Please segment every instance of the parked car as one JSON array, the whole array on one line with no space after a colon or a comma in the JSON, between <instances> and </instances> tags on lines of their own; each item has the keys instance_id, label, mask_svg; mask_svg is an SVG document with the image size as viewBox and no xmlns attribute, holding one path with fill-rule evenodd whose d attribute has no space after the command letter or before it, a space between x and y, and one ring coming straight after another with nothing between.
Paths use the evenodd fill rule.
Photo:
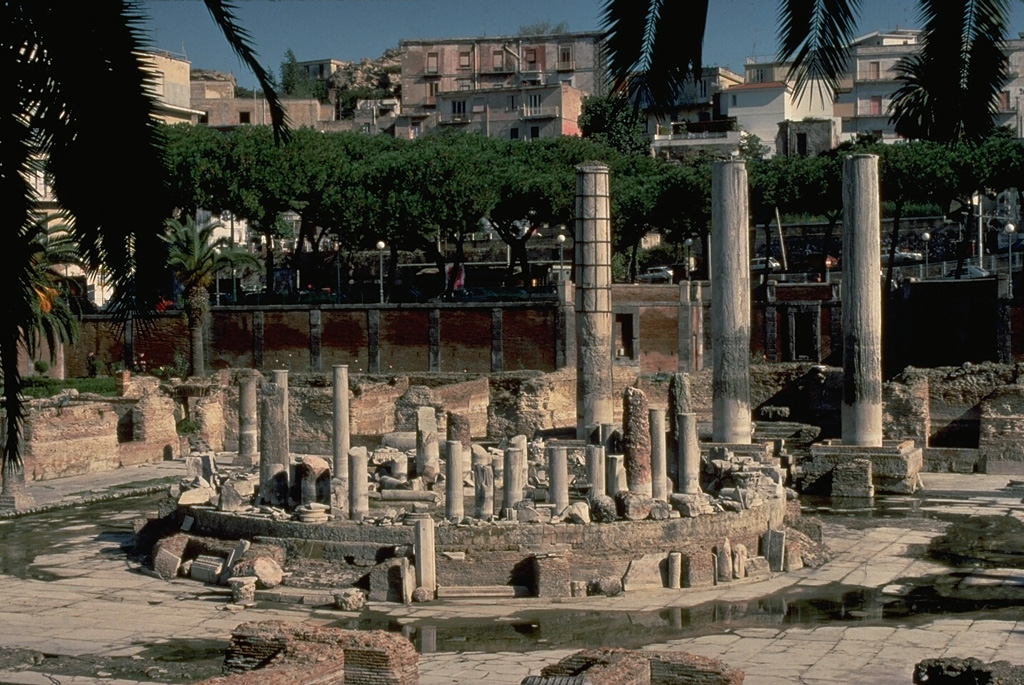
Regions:
<instances>
[{"instance_id":1,"label":"parked car","mask_svg":"<svg viewBox=\"0 0 1024 685\"><path fill-rule=\"evenodd\" d=\"M666 266L656 266L647 269L637 277L638 282L645 283L672 283L674 274L672 269Z\"/></svg>"},{"instance_id":2,"label":"parked car","mask_svg":"<svg viewBox=\"0 0 1024 685\"><path fill-rule=\"evenodd\" d=\"M780 262L773 257L756 257L751 260L750 265L751 271L758 272L770 271L775 272L780 271L782 267Z\"/></svg>"},{"instance_id":3,"label":"parked car","mask_svg":"<svg viewBox=\"0 0 1024 685\"><path fill-rule=\"evenodd\" d=\"M962 279L987 278L992 274L987 270L972 264L965 264L962 271L961 278ZM946 273L944 277L947 278L955 278L957 271L955 268Z\"/></svg>"}]
</instances>

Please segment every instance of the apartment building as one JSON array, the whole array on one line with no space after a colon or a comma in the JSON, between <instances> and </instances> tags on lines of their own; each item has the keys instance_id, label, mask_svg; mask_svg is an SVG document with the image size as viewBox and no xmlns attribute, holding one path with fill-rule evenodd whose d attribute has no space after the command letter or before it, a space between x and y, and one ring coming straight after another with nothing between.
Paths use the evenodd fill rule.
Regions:
<instances>
[{"instance_id":1,"label":"apartment building","mask_svg":"<svg viewBox=\"0 0 1024 685\"><path fill-rule=\"evenodd\" d=\"M152 90L156 98L155 118L166 124L187 123L196 124L201 113L191 107L190 80L190 63L184 58L165 51L152 51L139 54L152 77Z\"/></svg>"},{"instance_id":2,"label":"apartment building","mask_svg":"<svg viewBox=\"0 0 1024 685\"><path fill-rule=\"evenodd\" d=\"M436 126L458 126L493 136L527 138L578 133L577 120L582 99L587 95L604 95L607 87L600 31L557 35L401 41L401 115L396 122L395 135L412 138Z\"/></svg>"},{"instance_id":3,"label":"apartment building","mask_svg":"<svg viewBox=\"0 0 1024 685\"><path fill-rule=\"evenodd\" d=\"M268 125L272 123L268 103L263 97L235 98L235 77L231 74L213 71L194 70L190 89L192 108L198 111L198 124L216 127L230 127L242 125ZM316 98L303 99L282 99L291 127L308 127L323 131L351 130L353 124L349 121L338 121L333 105L320 103Z\"/></svg>"},{"instance_id":4,"label":"apartment building","mask_svg":"<svg viewBox=\"0 0 1024 685\"><path fill-rule=\"evenodd\" d=\"M743 83L743 77L723 67L704 67L700 79L687 79L675 102L668 108L651 109L647 111L647 131L651 139L652 151L655 156L677 159L702 152L727 153L736 149L740 141L739 131L735 130L735 120L727 117L723 113L721 95L724 90Z\"/></svg>"}]
</instances>

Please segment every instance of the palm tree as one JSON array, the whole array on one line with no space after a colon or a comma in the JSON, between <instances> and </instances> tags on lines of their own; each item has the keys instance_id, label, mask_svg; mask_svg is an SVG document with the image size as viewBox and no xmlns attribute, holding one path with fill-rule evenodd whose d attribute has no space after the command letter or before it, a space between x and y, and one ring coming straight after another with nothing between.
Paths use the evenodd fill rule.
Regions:
<instances>
[{"instance_id":1,"label":"palm tree","mask_svg":"<svg viewBox=\"0 0 1024 685\"><path fill-rule=\"evenodd\" d=\"M167 232L161 237L168 246L167 265L184 289L184 311L188 323L190 342L190 376L204 376L206 372L203 333L209 310L209 286L213 284L220 271L245 266L259 267L257 260L244 249L230 245L226 238L213 239L213 232L222 226L216 222L208 222L198 228L190 216L183 222L175 219L167 220Z\"/></svg>"},{"instance_id":2,"label":"palm tree","mask_svg":"<svg viewBox=\"0 0 1024 685\"><path fill-rule=\"evenodd\" d=\"M20 470L19 436L21 432L20 379L14 355L40 297L30 286L32 270L31 234L38 203L31 181L43 159L58 203L73 221L71 237L91 269L103 265L114 281L117 310L125 316L134 309L147 308L155 301L156 285L146 275L161 273L164 253L159 237L164 219L171 214L162 161L162 143L154 118L154 81L143 51L148 47L139 6L131 0L102 0L92 3L69 3L56 0L18 0L0 3L0 72L6 74L0 108L0 193L4 224L10 234L0 257L0 283L4 284L0 341L0 366L3 370L7 413L3 461ZM207 8L243 63L254 72L269 101L276 134L284 136L284 113L264 67L260 64L246 32L236 22L234 4L225 0L204 0ZM120 113L115 117L97 102L96 93L118 93ZM109 211L115 202L121 211Z\"/></svg>"},{"instance_id":3,"label":"palm tree","mask_svg":"<svg viewBox=\"0 0 1024 685\"><path fill-rule=\"evenodd\" d=\"M1006 59L1000 47L1007 31L1009 0L917 0L924 29L920 54L899 67L902 86L890 112L899 132L946 142L984 137L991 128L995 112L995 98L1006 78ZM686 79L700 76L705 23L709 0L606 0L603 12L610 72L614 83L627 89L636 106L671 104ZM825 96L832 97L847 66L847 47L855 36L860 0L779 0L779 61L792 61L791 75L800 93L813 83L829 91Z\"/></svg>"}]
</instances>

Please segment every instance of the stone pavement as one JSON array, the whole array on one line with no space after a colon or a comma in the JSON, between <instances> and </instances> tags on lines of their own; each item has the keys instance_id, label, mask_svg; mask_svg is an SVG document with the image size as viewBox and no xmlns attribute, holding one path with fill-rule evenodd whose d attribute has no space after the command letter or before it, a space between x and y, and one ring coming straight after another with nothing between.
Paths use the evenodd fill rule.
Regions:
<instances>
[{"instance_id":1,"label":"stone pavement","mask_svg":"<svg viewBox=\"0 0 1024 685\"><path fill-rule=\"evenodd\" d=\"M86 523L68 516L66 543L36 556L31 568L52 580L0 575L0 626L0 647L22 647L52 654L126 656L143 654L149 647L185 640L225 640L240 622L273 618L324 624L357 615L299 605L273 605L238 610L228 604L228 590L181 579L165 581L146 574L125 558L119 547L131 539L130 521L139 514L127 504L116 533L99 534ZM1024 617L968 613L891 619L869 612L862 619L802 624L743 626L715 623L706 632L647 644L645 648L685 651L717 658L746 671L748 684L910 683L913 665L923 658L953 656L1024 662ZM740 603L768 597L783 590L815 589L828 584L899 591L892 581L951 572L949 568L920 558L920 548L940 532L941 526L900 525L896 520L832 517L824 534L837 557L824 567L777 575L764 582L723 586L697 591L664 590L631 594L609 599L585 598L553 605L543 600L449 600L409 606L376 603L371 606L399 623L416 625L470 618L506 620L522 610L559 608L632 614L672 607L694 607L711 601ZM425 685L456 683L515 683L575 650L561 647L526 651L446 651L421 655L420 684ZM1024 517L1021 493L1004 491L1007 477L923 474L926 498L893 498L888 507ZM177 477L184 468L178 461L27 486L39 502L49 504L152 486L153 480ZM44 673L0 672L0 683L53 684ZM129 683L108 678L61 678L60 683ZM20 525L19 519L0 520L0 528Z\"/></svg>"}]
</instances>

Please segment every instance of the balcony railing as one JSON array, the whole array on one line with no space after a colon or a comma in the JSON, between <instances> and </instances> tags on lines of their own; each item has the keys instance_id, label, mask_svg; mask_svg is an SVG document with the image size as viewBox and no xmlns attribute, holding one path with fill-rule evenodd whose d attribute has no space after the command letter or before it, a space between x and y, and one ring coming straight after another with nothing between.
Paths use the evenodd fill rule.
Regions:
<instances>
[{"instance_id":1,"label":"balcony railing","mask_svg":"<svg viewBox=\"0 0 1024 685\"><path fill-rule=\"evenodd\" d=\"M525 105L521 107L521 116L526 119L558 118L560 115L560 108L557 106L544 107L540 106L533 107Z\"/></svg>"},{"instance_id":2,"label":"balcony railing","mask_svg":"<svg viewBox=\"0 0 1024 685\"><path fill-rule=\"evenodd\" d=\"M446 125L471 123L472 117L470 113L445 113L440 115L438 123Z\"/></svg>"}]
</instances>

